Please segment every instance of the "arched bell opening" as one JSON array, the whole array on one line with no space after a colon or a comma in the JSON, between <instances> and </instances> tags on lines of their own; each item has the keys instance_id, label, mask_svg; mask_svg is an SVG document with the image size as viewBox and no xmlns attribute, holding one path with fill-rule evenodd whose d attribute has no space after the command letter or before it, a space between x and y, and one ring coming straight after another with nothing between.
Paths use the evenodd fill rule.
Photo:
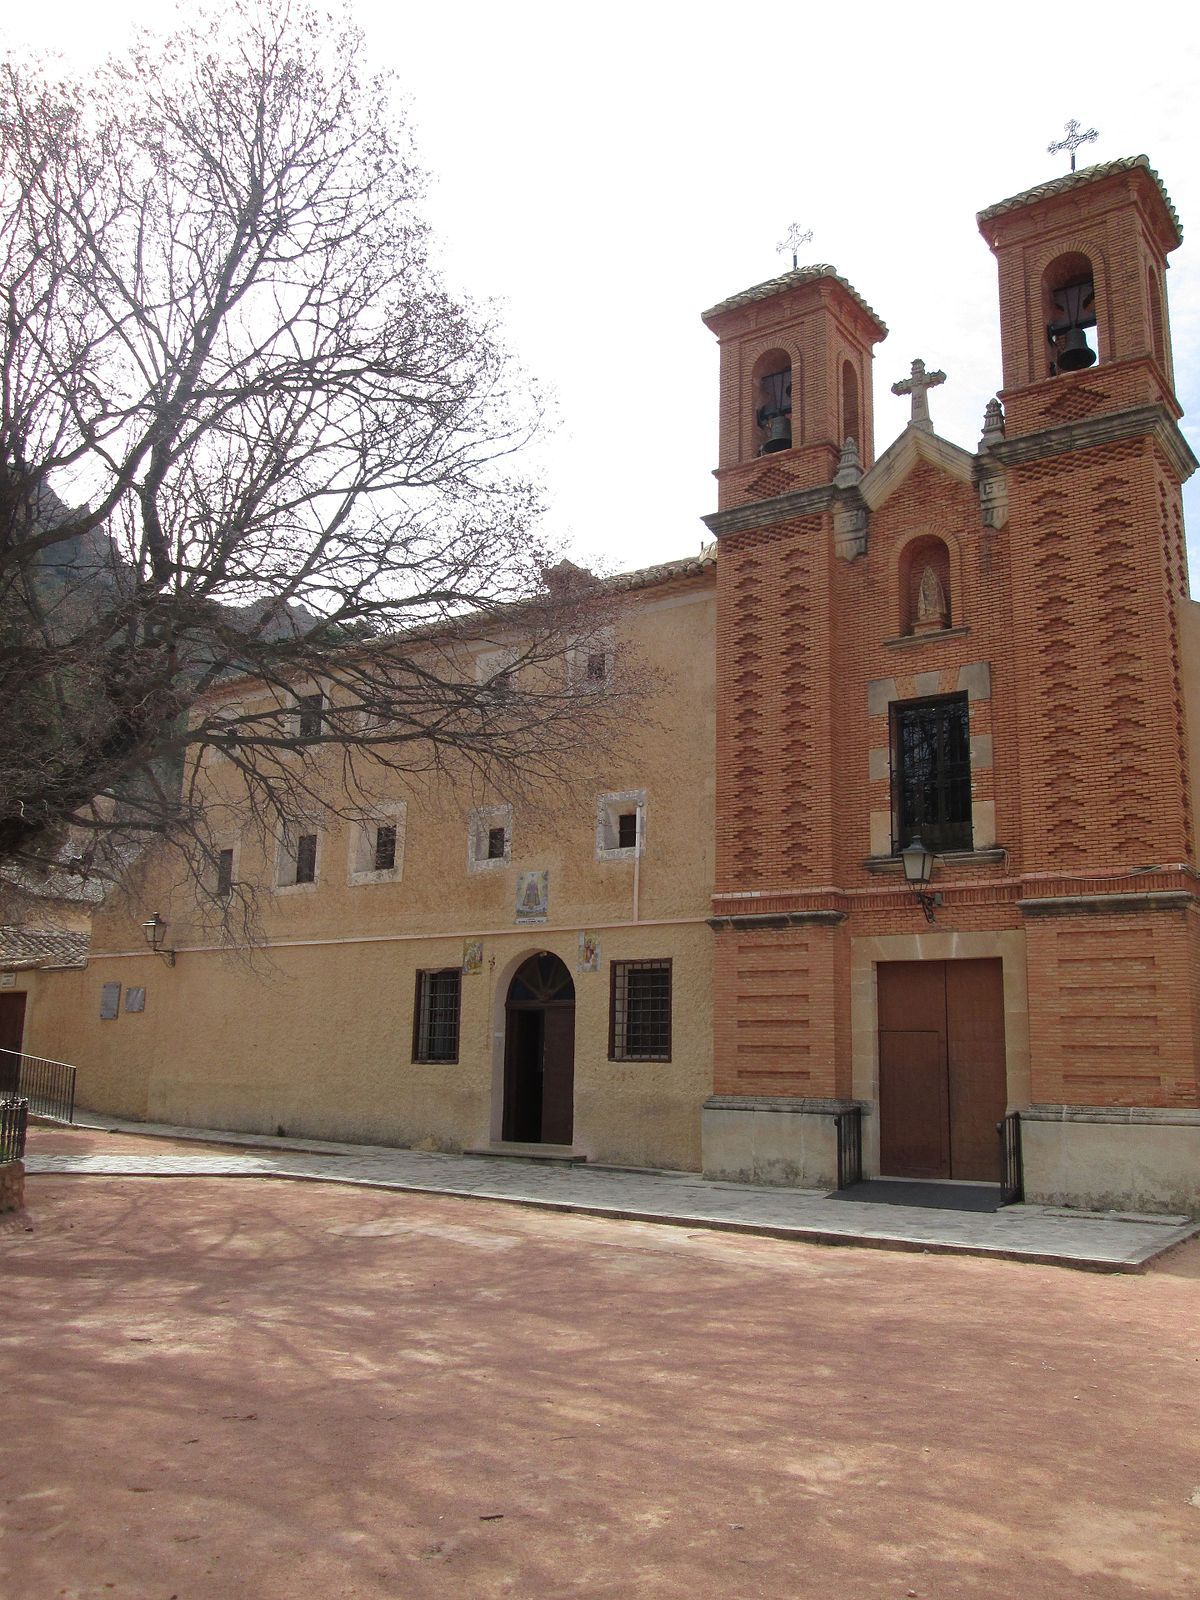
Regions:
<instances>
[{"instance_id":1,"label":"arched bell opening","mask_svg":"<svg viewBox=\"0 0 1200 1600\"><path fill-rule=\"evenodd\" d=\"M1082 252L1067 252L1051 262L1043 275L1043 319L1050 351L1049 372L1051 376L1081 371L1097 363L1102 357L1094 268L1090 259Z\"/></svg>"},{"instance_id":2,"label":"arched bell opening","mask_svg":"<svg viewBox=\"0 0 1200 1600\"><path fill-rule=\"evenodd\" d=\"M858 446L861 454L863 447L861 424L858 374L850 360L842 360L842 422L840 446L848 439L853 439Z\"/></svg>"},{"instance_id":3,"label":"arched bell opening","mask_svg":"<svg viewBox=\"0 0 1200 1600\"><path fill-rule=\"evenodd\" d=\"M549 952L540 952L526 959L510 981L506 1002L503 1122L502 1139L513 1142L570 1145L573 1139L573 1090L575 991L570 973L561 959Z\"/></svg>"},{"instance_id":4,"label":"arched bell opening","mask_svg":"<svg viewBox=\"0 0 1200 1600\"><path fill-rule=\"evenodd\" d=\"M1147 272L1147 292L1152 350L1154 357L1164 372L1170 375L1165 332L1165 321L1161 283L1153 267L1148 267Z\"/></svg>"},{"instance_id":5,"label":"arched bell opening","mask_svg":"<svg viewBox=\"0 0 1200 1600\"><path fill-rule=\"evenodd\" d=\"M789 354L781 349L773 349L761 355L755 363L752 375L752 398L757 456L764 456L790 449L800 441L799 411L793 409L793 366Z\"/></svg>"}]
</instances>

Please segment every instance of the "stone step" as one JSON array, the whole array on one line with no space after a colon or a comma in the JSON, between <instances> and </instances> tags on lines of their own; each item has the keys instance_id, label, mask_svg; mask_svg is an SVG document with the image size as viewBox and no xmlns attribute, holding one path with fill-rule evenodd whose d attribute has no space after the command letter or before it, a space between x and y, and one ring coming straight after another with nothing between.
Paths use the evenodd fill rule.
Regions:
<instances>
[{"instance_id":1,"label":"stone step","mask_svg":"<svg viewBox=\"0 0 1200 1600\"><path fill-rule=\"evenodd\" d=\"M585 1154L571 1146L543 1143L530 1143L514 1141L497 1141L489 1144L472 1147L463 1152L467 1155L516 1158L516 1159L578 1164L587 1161Z\"/></svg>"}]
</instances>

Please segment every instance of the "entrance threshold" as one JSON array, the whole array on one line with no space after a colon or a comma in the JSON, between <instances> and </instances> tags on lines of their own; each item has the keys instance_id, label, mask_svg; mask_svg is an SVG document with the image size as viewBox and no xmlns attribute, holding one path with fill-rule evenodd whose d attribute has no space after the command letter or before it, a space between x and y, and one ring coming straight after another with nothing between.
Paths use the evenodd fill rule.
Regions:
<instances>
[{"instance_id":1,"label":"entrance threshold","mask_svg":"<svg viewBox=\"0 0 1200 1600\"><path fill-rule=\"evenodd\" d=\"M962 1212L992 1213L1001 1209L1000 1185L956 1180L917 1180L886 1178L871 1178L830 1194L829 1199Z\"/></svg>"},{"instance_id":2,"label":"entrance threshold","mask_svg":"<svg viewBox=\"0 0 1200 1600\"><path fill-rule=\"evenodd\" d=\"M506 1157L518 1159L559 1163L578 1164L586 1162L586 1155L572 1146L561 1145L542 1142L529 1142L501 1140L470 1148L463 1154L474 1156Z\"/></svg>"}]
</instances>

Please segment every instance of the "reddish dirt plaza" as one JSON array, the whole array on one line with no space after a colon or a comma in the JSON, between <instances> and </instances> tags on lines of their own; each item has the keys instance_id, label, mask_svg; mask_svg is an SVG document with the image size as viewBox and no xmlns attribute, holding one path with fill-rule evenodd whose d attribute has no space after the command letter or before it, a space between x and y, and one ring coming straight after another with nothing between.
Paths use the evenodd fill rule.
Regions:
<instances>
[{"instance_id":1,"label":"reddish dirt plaza","mask_svg":"<svg viewBox=\"0 0 1200 1600\"><path fill-rule=\"evenodd\" d=\"M462 1200L263 1179L28 1178L28 1214L0 1228L6 1311L0 1335L9 1420L0 1440L0 1591L6 1599L289 1600L300 1591L342 1597L786 1597L1056 1600L1194 1596L1200 1587L1199 1244L1183 1248L1142 1277L1111 1277L1003 1262L815 1247ZM39 1150L96 1148L99 1135L40 1133Z\"/></svg>"}]
</instances>

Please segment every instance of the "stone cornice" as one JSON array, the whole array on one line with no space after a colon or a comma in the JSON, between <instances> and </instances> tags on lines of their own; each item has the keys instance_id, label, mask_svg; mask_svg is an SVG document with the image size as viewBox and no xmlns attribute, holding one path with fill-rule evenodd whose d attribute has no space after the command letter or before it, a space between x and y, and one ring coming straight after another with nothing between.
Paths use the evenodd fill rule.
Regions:
<instances>
[{"instance_id":1,"label":"stone cornice","mask_svg":"<svg viewBox=\"0 0 1200 1600\"><path fill-rule=\"evenodd\" d=\"M1017 908L1027 917L1058 917L1183 911L1200 904L1196 894L1181 889L1177 891L1139 893L1124 892L1087 894L1017 899Z\"/></svg>"},{"instance_id":2,"label":"stone cornice","mask_svg":"<svg viewBox=\"0 0 1200 1600\"><path fill-rule=\"evenodd\" d=\"M718 539L728 535L752 530L784 521L824 514L832 509L839 494L832 484L823 484L705 515L702 520L711 533Z\"/></svg>"},{"instance_id":3,"label":"stone cornice","mask_svg":"<svg viewBox=\"0 0 1200 1600\"><path fill-rule=\"evenodd\" d=\"M1174 419L1162 404L1148 404L1123 411L1096 416L1040 430L992 445L988 454L1006 466L1019 465L1057 455L1081 451L1133 438L1148 437L1157 445L1181 482L1185 482L1200 465Z\"/></svg>"},{"instance_id":4,"label":"stone cornice","mask_svg":"<svg viewBox=\"0 0 1200 1600\"><path fill-rule=\"evenodd\" d=\"M715 931L723 929L753 930L758 929L781 929L786 927L811 925L822 926L837 926L846 920L847 912L836 910L810 910L794 912L743 914L711 917L707 919L708 926Z\"/></svg>"}]
</instances>

